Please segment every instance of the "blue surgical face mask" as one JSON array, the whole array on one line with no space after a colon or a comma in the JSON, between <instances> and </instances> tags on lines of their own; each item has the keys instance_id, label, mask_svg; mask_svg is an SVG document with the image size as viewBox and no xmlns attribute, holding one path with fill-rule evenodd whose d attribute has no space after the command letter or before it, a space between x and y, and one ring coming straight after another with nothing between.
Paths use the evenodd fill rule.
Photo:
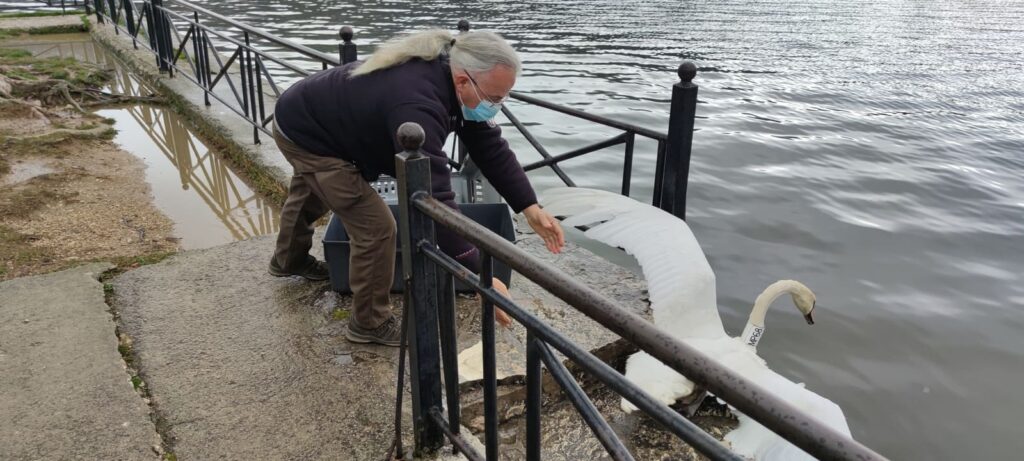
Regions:
<instances>
[{"instance_id":1,"label":"blue surgical face mask","mask_svg":"<svg viewBox=\"0 0 1024 461\"><path fill-rule=\"evenodd\" d=\"M500 109L500 104L495 104L488 101L481 101L476 108L469 108L463 104L461 107L463 115L466 120L482 122L489 120L496 116Z\"/></svg>"},{"instance_id":2,"label":"blue surgical face mask","mask_svg":"<svg viewBox=\"0 0 1024 461\"><path fill-rule=\"evenodd\" d=\"M465 73L469 78L477 97L480 101L476 108L469 108L463 103L461 107L463 115L466 120L482 122L490 120L497 115L501 107L501 103L494 103L483 98L477 86L475 79L467 72Z\"/></svg>"}]
</instances>

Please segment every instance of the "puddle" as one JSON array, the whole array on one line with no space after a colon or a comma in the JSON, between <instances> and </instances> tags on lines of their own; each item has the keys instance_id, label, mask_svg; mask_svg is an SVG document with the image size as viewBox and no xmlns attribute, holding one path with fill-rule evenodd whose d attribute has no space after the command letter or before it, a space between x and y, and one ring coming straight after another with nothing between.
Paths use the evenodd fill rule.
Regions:
<instances>
[{"instance_id":1,"label":"puddle","mask_svg":"<svg viewBox=\"0 0 1024 461\"><path fill-rule=\"evenodd\" d=\"M155 205L174 222L174 235L181 239L180 244L184 249L204 248L277 232L279 210L249 188L228 164L192 133L182 119L170 109L144 105L136 105L95 111L98 115L114 119L117 132L114 142L147 164L146 179L151 187ZM112 93L131 95L148 95L153 93L143 82L135 77L112 55L84 34L58 34L4 42L1 46L25 49L37 56L70 57L104 66L114 71L112 82L105 90Z\"/></svg>"},{"instance_id":2,"label":"puddle","mask_svg":"<svg viewBox=\"0 0 1024 461\"><path fill-rule=\"evenodd\" d=\"M15 185L29 180L36 177L56 172L57 171L50 167L44 162L40 161L24 160L11 165L11 171L5 175L0 181L0 185L7 186Z\"/></svg>"},{"instance_id":3,"label":"puddle","mask_svg":"<svg viewBox=\"0 0 1024 461\"><path fill-rule=\"evenodd\" d=\"M175 236L181 238L181 247L188 249L203 248L277 232L278 210L249 188L229 167L227 163L216 155L200 140L189 131L183 122L174 112L167 109L148 106L130 106L124 108L95 111L98 115L116 120L117 135L114 140L120 147L142 159L147 165L146 178L151 187L155 205L174 222Z\"/></svg>"}]
</instances>

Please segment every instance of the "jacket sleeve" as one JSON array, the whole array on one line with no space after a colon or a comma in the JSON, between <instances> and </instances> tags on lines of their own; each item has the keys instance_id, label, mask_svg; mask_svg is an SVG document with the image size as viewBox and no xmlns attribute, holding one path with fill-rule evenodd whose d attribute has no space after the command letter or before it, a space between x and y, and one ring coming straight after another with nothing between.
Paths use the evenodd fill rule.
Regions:
<instances>
[{"instance_id":1,"label":"jacket sleeve","mask_svg":"<svg viewBox=\"0 0 1024 461\"><path fill-rule=\"evenodd\" d=\"M403 104L393 109L388 116L388 127L396 153L403 150L397 139L397 128L405 122L414 122L420 125L426 134L422 152L428 156L430 163L431 185L432 196L445 204L454 210L459 211L451 185L451 175L446 154L442 150L443 144L448 134L446 116L430 106L418 104ZM475 272L479 272L480 263L477 249L469 243L443 226L437 225L435 229L436 239L441 250Z\"/></svg>"},{"instance_id":2,"label":"jacket sleeve","mask_svg":"<svg viewBox=\"0 0 1024 461\"><path fill-rule=\"evenodd\" d=\"M462 126L457 131L460 137L466 145L470 156L487 179L517 214L529 206L537 203L536 195L525 173L505 139L501 135L501 129L493 122L484 122L464 121Z\"/></svg>"}]
</instances>

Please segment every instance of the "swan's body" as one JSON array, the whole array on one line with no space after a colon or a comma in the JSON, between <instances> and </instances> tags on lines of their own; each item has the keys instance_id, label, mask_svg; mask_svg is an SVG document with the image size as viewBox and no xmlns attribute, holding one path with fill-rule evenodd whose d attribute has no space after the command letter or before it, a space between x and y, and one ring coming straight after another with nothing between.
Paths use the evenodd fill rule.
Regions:
<instances>
[{"instance_id":1,"label":"swan's body","mask_svg":"<svg viewBox=\"0 0 1024 461\"><path fill-rule=\"evenodd\" d=\"M559 188L545 191L543 203L548 213L565 218L564 226L589 226L584 235L605 244L623 249L637 259L647 280L654 322L660 329L710 356L732 370L823 421L834 429L849 435L849 431L843 412L837 405L772 371L756 353L756 346L764 330L764 315L772 301L785 293L792 293L794 300L809 322L814 295L796 294L802 286L798 282L784 281L773 284L759 297L743 335L739 338L728 337L718 312L714 274L698 242L685 222L657 208L614 193L582 188ZM695 391L693 383L645 352L639 352L627 359L626 378L665 404L671 404ZM740 413L740 426L726 436L737 453L757 459L785 460L814 458ZM637 408L623 398L622 407L628 413Z\"/></svg>"}]
</instances>

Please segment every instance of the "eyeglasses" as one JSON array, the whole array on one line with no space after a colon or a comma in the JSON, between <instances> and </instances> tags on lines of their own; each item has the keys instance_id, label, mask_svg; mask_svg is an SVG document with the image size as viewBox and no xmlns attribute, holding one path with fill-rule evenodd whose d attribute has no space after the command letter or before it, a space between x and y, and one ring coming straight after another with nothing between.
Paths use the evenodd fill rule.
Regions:
<instances>
[{"instance_id":1,"label":"eyeglasses","mask_svg":"<svg viewBox=\"0 0 1024 461\"><path fill-rule=\"evenodd\" d=\"M487 95L483 95L479 85L468 71L464 71L467 76L473 84L476 95L481 99L495 106L500 106L508 99L508 95L500 98L495 98Z\"/></svg>"}]
</instances>

